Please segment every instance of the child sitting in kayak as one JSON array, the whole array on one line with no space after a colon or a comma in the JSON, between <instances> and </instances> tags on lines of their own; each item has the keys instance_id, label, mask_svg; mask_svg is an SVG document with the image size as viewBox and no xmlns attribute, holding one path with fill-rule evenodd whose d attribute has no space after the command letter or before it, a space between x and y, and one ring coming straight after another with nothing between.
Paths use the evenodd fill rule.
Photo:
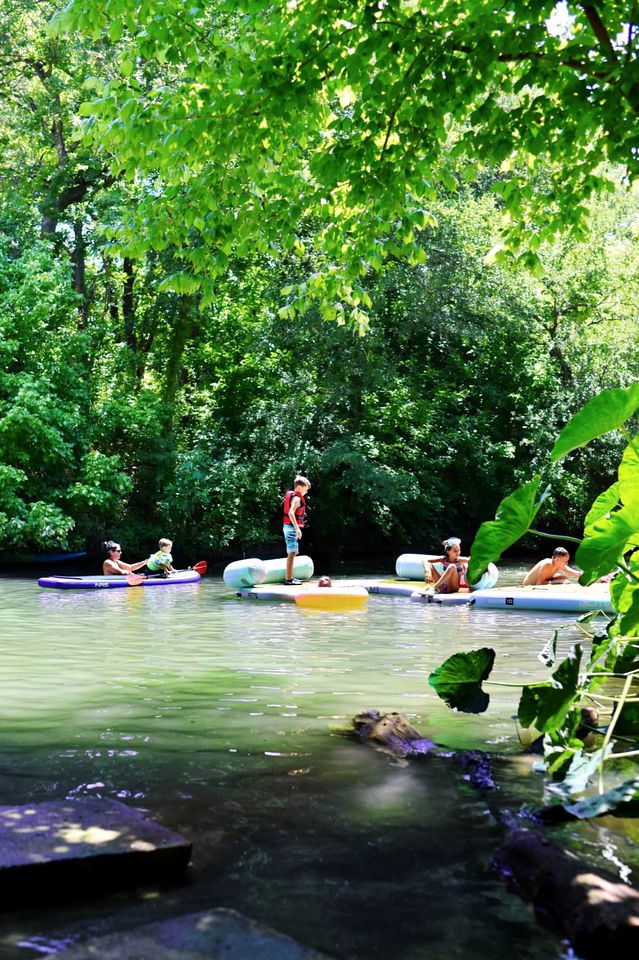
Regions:
<instances>
[{"instance_id":1,"label":"child sitting in kayak","mask_svg":"<svg viewBox=\"0 0 639 960\"><path fill-rule=\"evenodd\" d=\"M158 544L159 550L150 556L146 562L149 573L165 578L176 571L172 565L172 557L171 553L172 547L172 543L169 539L161 538Z\"/></svg>"},{"instance_id":2,"label":"child sitting in kayak","mask_svg":"<svg viewBox=\"0 0 639 960\"><path fill-rule=\"evenodd\" d=\"M111 540L103 542L103 548L107 555L103 563L103 575L126 575L145 566L148 561L144 560L133 564L127 564L121 560L122 547L116 542Z\"/></svg>"},{"instance_id":3,"label":"child sitting in kayak","mask_svg":"<svg viewBox=\"0 0 639 960\"><path fill-rule=\"evenodd\" d=\"M461 540L455 536L443 541L444 556L430 561L423 561L425 580L431 583L435 591L439 593L456 593L462 588L467 588L466 571L469 558L460 556L460 548ZM439 575L438 566L444 571Z\"/></svg>"}]
</instances>

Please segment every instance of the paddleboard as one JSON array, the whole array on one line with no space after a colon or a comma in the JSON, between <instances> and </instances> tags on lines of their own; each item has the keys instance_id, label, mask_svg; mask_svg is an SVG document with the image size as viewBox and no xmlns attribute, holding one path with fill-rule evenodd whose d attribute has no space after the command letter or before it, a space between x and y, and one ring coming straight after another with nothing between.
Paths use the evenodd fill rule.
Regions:
<instances>
[{"instance_id":1,"label":"paddleboard","mask_svg":"<svg viewBox=\"0 0 639 960\"><path fill-rule=\"evenodd\" d=\"M369 596L368 591L364 586L356 585L343 586L339 584L331 587L319 587L313 584L287 586L282 584L261 584L251 588L242 588L238 591L238 595L244 598L262 601L276 601L293 602L297 605L305 608L324 609L345 609L362 608L368 601Z\"/></svg>"},{"instance_id":2,"label":"paddleboard","mask_svg":"<svg viewBox=\"0 0 639 960\"><path fill-rule=\"evenodd\" d=\"M37 580L40 587L65 590L74 589L104 589L121 588L140 589L138 587L175 586L198 582L201 578L199 574L193 570L180 571L167 578L157 577L149 577L143 580L138 586L128 585L126 576L105 576L101 575L72 577L62 576L41 577Z\"/></svg>"}]
</instances>

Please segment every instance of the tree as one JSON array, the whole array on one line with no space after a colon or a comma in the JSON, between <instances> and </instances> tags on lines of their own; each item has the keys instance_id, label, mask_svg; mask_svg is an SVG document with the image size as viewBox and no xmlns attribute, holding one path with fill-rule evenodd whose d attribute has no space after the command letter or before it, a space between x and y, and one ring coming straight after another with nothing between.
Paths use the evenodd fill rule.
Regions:
<instances>
[{"instance_id":1,"label":"tree","mask_svg":"<svg viewBox=\"0 0 639 960\"><path fill-rule=\"evenodd\" d=\"M270 247L313 257L308 276L290 289L289 313L319 298L328 316L365 325L369 304L363 278L390 257L421 258L415 234L434 223L431 207L439 190L454 188L458 174L472 179L477 161L501 165L503 176L494 184L507 218L502 239L535 268L539 243L566 226L578 233L586 211L583 201L608 182L602 160L621 165L633 179L639 168L635 149L639 100L636 42L637 8L633 0L573 4L570 15L553 0L495 4L488 0L398 0L375 4L365 0L242 0L238 3L221 0L188 8L179 0L73 0L54 20L57 30L78 30L119 43L112 80L95 79L95 97L81 108L88 119L87 139L110 154L116 172L148 180L150 187L120 238L130 254L172 243L181 251L185 268L171 278L177 292L203 291L205 301L212 295L210 280L226 271L229 256ZM548 177L536 181L521 174L541 159L553 161ZM318 224L309 251L299 235L303 223Z\"/></svg>"}]
</instances>

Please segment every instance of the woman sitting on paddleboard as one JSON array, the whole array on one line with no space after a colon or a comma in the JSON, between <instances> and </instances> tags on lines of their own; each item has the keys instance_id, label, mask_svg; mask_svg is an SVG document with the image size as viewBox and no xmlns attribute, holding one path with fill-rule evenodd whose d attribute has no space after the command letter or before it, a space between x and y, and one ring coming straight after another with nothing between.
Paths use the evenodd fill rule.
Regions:
<instances>
[{"instance_id":1,"label":"woman sitting on paddleboard","mask_svg":"<svg viewBox=\"0 0 639 960\"><path fill-rule=\"evenodd\" d=\"M466 571L469 558L460 556L460 548L461 540L455 536L443 541L444 556L430 561L424 561L425 579L431 581L436 592L441 593L453 593L458 592L460 588L467 588ZM443 573L439 574L437 566L443 567Z\"/></svg>"},{"instance_id":2,"label":"woman sitting on paddleboard","mask_svg":"<svg viewBox=\"0 0 639 960\"><path fill-rule=\"evenodd\" d=\"M126 575L145 566L147 561L146 560L133 564L127 564L120 559L122 551L121 546L116 542L111 540L103 542L103 548L108 556L103 563L103 571L104 575Z\"/></svg>"}]
</instances>

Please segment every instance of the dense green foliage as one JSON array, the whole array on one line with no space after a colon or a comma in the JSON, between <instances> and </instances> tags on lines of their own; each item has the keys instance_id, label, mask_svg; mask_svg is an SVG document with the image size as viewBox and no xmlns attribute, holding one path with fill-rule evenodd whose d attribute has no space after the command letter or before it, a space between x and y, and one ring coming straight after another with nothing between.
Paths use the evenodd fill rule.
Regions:
<instances>
[{"instance_id":1,"label":"dense green foliage","mask_svg":"<svg viewBox=\"0 0 639 960\"><path fill-rule=\"evenodd\" d=\"M207 302L212 296L211 279L225 273L231 256L272 248L313 260L313 271L290 286L289 312L319 299L330 317L348 314L356 324L364 324L369 299L365 278L390 256L423 257L415 233L432 225L439 191L455 189L458 177L472 181L484 163L500 168L502 176L495 188L511 218L501 236L522 253L529 265L538 267L537 248L559 228L580 227L587 199L608 182L602 159L637 172L635 131L639 98L636 80L635 23L638 11L632 0L575 5L571 18L559 18L555 0L526 0L496 6L491 0L282 0L212 0L188 7L180 0L72 0L54 20L58 32L79 30L112 48L111 68L94 79L81 113L90 118L86 140L113 154L113 170L130 178L145 178L139 205L118 233L129 253L175 246L185 267L169 280L181 293L202 289ZM302 226L314 224L311 236Z\"/></svg>"},{"instance_id":2,"label":"dense green foliage","mask_svg":"<svg viewBox=\"0 0 639 960\"><path fill-rule=\"evenodd\" d=\"M595 624L595 615L581 617L583 633L593 641L585 669L581 669L582 647L577 644L555 670L550 680L523 685L517 716L522 726L544 734L545 769L554 782L553 790L564 798L583 793L598 773L600 803L561 804L560 820L567 813L576 817L599 816L618 807L621 815L637 815L637 777L604 791L604 763L608 763L616 780L623 776L627 758L639 758L639 698L631 688L639 672L639 435L631 431L639 413L639 384L627 388L605 390L580 409L561 432L550 454L555 461L613 430L621 430L627 442L618 467L618 480L596 500L586 517L575 559L583 571L580 581L586 586L612 571L611 594L614 612L604 628L590 634L587 624ZM545 497L539 495L541 476L537 476L500 503L495 520L482 523L472 546L471 578L478 575L508 547L531 528ZM453 655L431 674L429 682L450 706L464 712L484 712L490 699L481 685L487 681L495 660L495 651L486 648ZM557 634L541 656L548 669L555 664ZM597 719L585 723L581 706L597 707ZM613 696L603 692L604 682L613 678ZM600 740L595 749L587 741L597 734ZM599 712L608 716L606 723L598 723Z\"/></svg>"},{"instance_id":3,"label":"dense green foliage","mask_svg":"<svg viewBox=\"0 0 639 960\"><path fill-rule=\"evenodd\" d=\"M634 162L622 117L633 112L624 77L632 55L606 76L604 103L568 62L587 53L595 76L607 55L582 12L571 37L550 34L543 25L554 4L524 5L510 32L503 30L503 11L486 16L485 4L406 3L340 5L207 2L201 9L171 2L59 4L9 0L0 13L7 49L0 65L0 536L4 550L93 547L107 535L123 539L129 554L168 533L182 556L280 550L280 498L298 469L313 479L308 548L334 558L342 551L428 549L454 530L468 539L509 490L543 468L557 431L575 409L604 387L623 386L639 377L636 337L639 199L623 180ZM553 491L544 508L544 523L557 532L577 533L591 501L614 477L621 440L613 433L546 472ZM505 242L523 250L511 228L518 209L533 261L487 256ZM503 59L508 49L522 52L523 36L541 56ZM608 32L625 18L624 4L612 4ZM581 185L580 204L561 203ZM427 32L433 59L420 58ZM610 190L593 192L602 176Z\"/></svg>"}]
</instances>

